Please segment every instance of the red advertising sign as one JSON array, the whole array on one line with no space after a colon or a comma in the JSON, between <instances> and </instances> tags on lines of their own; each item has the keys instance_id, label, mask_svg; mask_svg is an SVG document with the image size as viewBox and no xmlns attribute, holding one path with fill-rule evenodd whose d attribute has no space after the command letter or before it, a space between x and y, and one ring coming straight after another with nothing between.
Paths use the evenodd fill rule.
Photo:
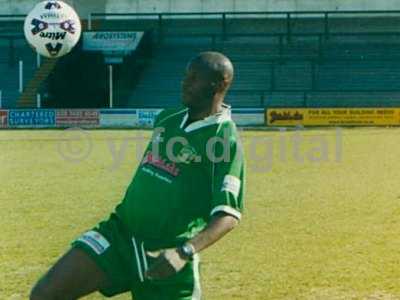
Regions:
<instances>
[{"instance_id":1,"label":"red advertising sign","mask_svg":"<svg viewBox=\"0 0 400 300\"><path fill-rule=\"evenodd\" d=\"M4 110L0 110L0 128L3 128L7 127L8 123L8 111Z\"/></svg>"},{"instance_id":2,"label":"red advertising sign","mask_svg":"<svg viewBox=\"0 0 400 300\"><path fill-rule=\"evenodd\" d=\"M91 109L60 109L62 110L57 110L56 115L56 126L98 126L100 122L100 115L99 110Z\"/></svg>"}]
</instances>

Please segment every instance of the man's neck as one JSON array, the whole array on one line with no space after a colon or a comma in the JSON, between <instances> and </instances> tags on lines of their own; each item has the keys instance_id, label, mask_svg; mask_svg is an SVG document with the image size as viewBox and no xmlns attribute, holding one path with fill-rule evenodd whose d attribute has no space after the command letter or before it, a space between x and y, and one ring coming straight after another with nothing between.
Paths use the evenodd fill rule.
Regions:
<instances>
[{"instance_id":1,"label":"man's neck","mask_svg":"<svg viewBox=\"0 0 400 300\"><path fill-rule=\"evenodd\" d=\"M193 122L194 121L200 120L212 115L213 115L221 111L222 109L222 102L217 102L219 103L214 103L212 106L205 109L198 110L191 108L189 108L188 113L189 118L188 119Z\"/></svg>"}]
</instances>

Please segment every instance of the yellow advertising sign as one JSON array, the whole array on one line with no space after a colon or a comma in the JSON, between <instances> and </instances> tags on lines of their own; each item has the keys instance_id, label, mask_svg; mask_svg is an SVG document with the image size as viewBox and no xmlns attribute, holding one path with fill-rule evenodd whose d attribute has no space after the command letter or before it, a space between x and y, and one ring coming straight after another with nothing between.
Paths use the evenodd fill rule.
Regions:
<instances>
[{"instance_id":1,"label":"yellow advertising sign","mask_svg":"<svg viewBox=\"0 0 400 300\"><path fill-rule=\"evenodd\" d=\"M285 108L283 109L267 109L265 113L266 124L270 126L283 126L308 125L313 126L336 125L373 126L400 125L400 108L298 108Z\"/></svg>"}]
</instances>

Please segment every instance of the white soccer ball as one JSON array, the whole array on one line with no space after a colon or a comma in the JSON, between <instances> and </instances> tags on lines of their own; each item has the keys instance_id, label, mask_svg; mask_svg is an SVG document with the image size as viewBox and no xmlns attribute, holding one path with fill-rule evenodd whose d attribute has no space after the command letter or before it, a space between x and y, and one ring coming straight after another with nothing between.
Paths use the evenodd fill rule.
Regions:
<instances>
[{"instance_id":1,"label":"white soccer ball","mask_svg":"<svg viewBox=\"0 0 400 300\"><path fill-rule=\"evenodd\" d=\"M44 1L37 4L27 16L24 25L24 34L29 44L40 54L46 57L55 58L68 54L79 41L81 33L81 23L79 17L73 8L67 4L61 1Z\"/></svg>"}]
</instances>

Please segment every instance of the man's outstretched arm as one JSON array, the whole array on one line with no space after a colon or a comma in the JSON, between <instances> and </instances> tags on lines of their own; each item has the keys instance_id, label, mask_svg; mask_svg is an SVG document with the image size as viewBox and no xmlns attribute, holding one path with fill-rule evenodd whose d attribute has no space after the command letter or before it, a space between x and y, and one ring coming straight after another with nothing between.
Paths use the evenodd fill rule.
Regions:
<instances>
[{"instance_id":1,"label":"man's outstretched arm","mask_svg":"<svg viewBox=\"0 0 400 300\"><path fill-rule=\"evenodd\" d=\"M210 246L219 240L234 228L239 223L238 219L228 214L222 212L217 214L212 217L206 228L188 242L192 246L195 253L198 253ZM146 277L153 279L161 279L172 275L179 271L184 267L188 260L188 258L184 257L177 248L170 248L157 253L151 252L147 254L158 258L146 273Z\"/></svg>"},{"instance_id":2,"label":"man's outstretched arm","mask_svg":"<svg viewBox=\"0 0 400 300\"><path fill-rule=\"evenodd\" d=\"M206 228L188 242L193 246L196 253L200 252L210 246L216 242L233 229L238 223L238 219L228 214L224 213L219 213L212 217Z\"/></svg>"}]
</instances>

